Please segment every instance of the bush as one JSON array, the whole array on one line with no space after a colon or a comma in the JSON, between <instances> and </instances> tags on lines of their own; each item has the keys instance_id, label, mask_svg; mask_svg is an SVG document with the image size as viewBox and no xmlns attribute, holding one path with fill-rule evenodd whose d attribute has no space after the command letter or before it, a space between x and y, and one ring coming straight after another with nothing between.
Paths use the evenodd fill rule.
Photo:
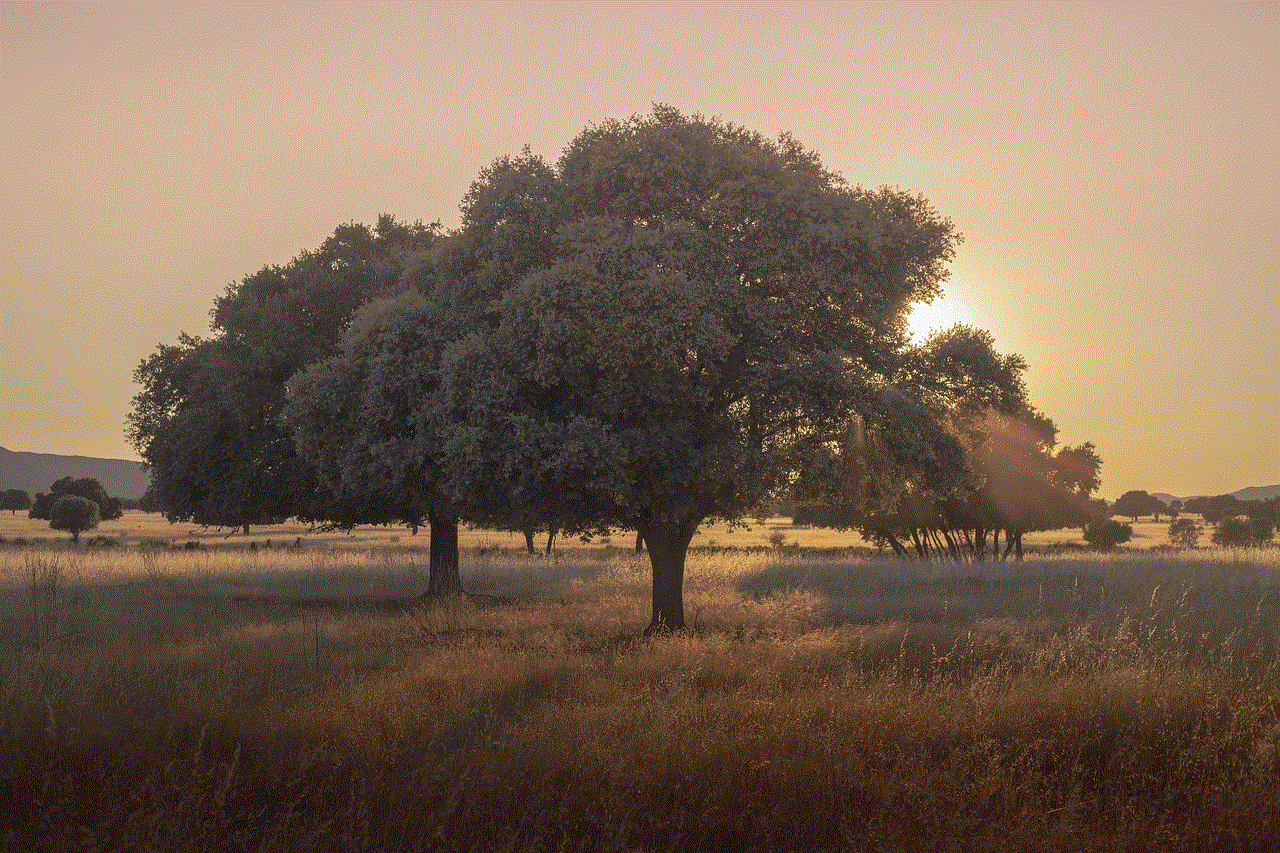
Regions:
<instances>
[{"instance_id":1,"label":"bush","mask_svg":"<svg viewBox=\"0 0 1280 853\"><path fill-rule=\"evenodd\" d=\"M100 510L97 502L75 495L67 495L56 499L50 510L50 525L52 529L70 532L73 540L78 542L80 533L97 527L101 520Z\"/></svg>"},{"instance_id":2,"label":"bush","mask_svg":"<svg viewBox=\"0 0 1280 853\"><path fill-rule=\"evenodd\" d=\"M1133 530L1131 525L1122 523L1113 519L1109 519L1092 523L1085 528L1084 539L1091 545L1099 550L1106 551L1110 550L1119 544L1127 542L1132 538Z\"/></svg>"},{"instance_id":3,"label":"bush","mask_svg":"<svg viewBox=\"0 0 1280 853\"><path fill-rule=\"evenodd\" d=\"M1215 544L1226 547L1260 547L1273 539L1274 531L1272 523L1265 518L1248 518L1241 515L1222 519L1210 540Z\"/></svg>"},{"instance_id":4,"label":"bush","mask_svg":"<svg viewBox=\"0 0 1280 853\"><path fill-rule=\"evenodd\" d=\"M1179 548L1195 548L1203 531L1200 525L1190 518L1173 520L1168 527L1168 536L1171 544Z\"/></svg>"}]
</instances>

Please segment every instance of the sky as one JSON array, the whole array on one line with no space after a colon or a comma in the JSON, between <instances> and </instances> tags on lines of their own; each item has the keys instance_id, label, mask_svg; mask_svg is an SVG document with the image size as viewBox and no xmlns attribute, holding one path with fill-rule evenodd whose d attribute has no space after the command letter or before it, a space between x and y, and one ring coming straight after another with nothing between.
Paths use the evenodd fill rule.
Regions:
<instances>
[{"instance_id":1,"label":"sky","mask_svg":"<svg viewBox=\"0 0 1280 853\"><path fill-rule=\"evenodd\" d=\"M1095 442L1104 461L1101 495L1112 498L1131 488L1191 497L1280 481L1280 5L661 3L573 3L0 5L0 158L0 445L11 450L137 459L123 431L139 361L183 332L205 335L214 298L248 274L316 247L342 222L373 223L379 214L456 226L459 202L484 165L527 144L552 162L584 127L666 104L772 135L788 131L854 186L894 186L923 195L964 234L943 297L915 318L920 328L960 321L991 331L1000 350L1025 356L1031 401L1058 423L1062 443Z\"/></svg>"}]
</instances>

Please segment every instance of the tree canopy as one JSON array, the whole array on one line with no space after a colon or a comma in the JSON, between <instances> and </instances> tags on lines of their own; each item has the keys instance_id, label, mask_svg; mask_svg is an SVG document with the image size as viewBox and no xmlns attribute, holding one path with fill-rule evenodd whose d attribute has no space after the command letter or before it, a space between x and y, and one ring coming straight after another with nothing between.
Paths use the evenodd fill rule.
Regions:
<instances>
[{"instance_id":1,"label":"tree canopy","mask_svg":"<svg viewBox=\"0 0 1280 853\"><path fill-rule=\"evenodd\" d=\"M100 520L112 520L120 518L123 513L123 506L120 499L110 496L96 478L77 478L66 476L52 483L49 494L38 493L30 506L29 517L35 519L50 520L53 505L60 498L66 496L80 496L98 505Z\"/></svg>"},{"instance_id":2,"label":"tree canopy","mask_svg":"<svg viewBox=\"0 0 1280 853\"><path fill-rule=\"evenodd\" d=\"M1131 490L1121 495L1111 507L1112 514L1129 517L1135 522L1139 516L1154 515L1168 511L1168 507L1159 499L1144 491L1138 490Z\"/></svg>"},{"instance_id":3,"label":"tree canopy","mask_svg":"<svg viewBox=\"0 0 1280 853\"><path fill-rule=\"evenodd\" d=\"M4 491L0 498L0 509L8 509L13 514L20 510L29 510L32 505L32 499L29 493L24 490L16 489L9 489Z\"/></svg>"},{"instance_id":4,"label":"tree canopy","mask_svg":"<svg viewBox=\"0 0 1280 853\"><path fill-rule=\"evenodd\" d=\"M437 242L439 228L399 223L384 214L373 229L359 224L342 225L317 250L304 252L284 266L267 266L227 289L213 309L212 337L203 339L183 334L177 344L161 345L134 373L141 388L129 417L129 437L152 472L151 497L169 519L235 527L278 522L291 516L314 520L350 522L372 520L364 507L338 502L319 483L314 471L298 458L292 434L281 421L285 383L296 371L334 352L340 333L359 304L400 289L404 270Z\"/></svg>"},{"instance_id":5,"label":"tree canopy","mask_svg":"<svg viewBox=\"0 0 1280 853\"><path fill-rule=\"evenodd\" d=\"M65 531L71 533L73 541L78 541L81 533L97 527L101 520L99 504L91 500L74 494L64 494L54 501L50 510L50 525L52 529Z\"/></svg>"},{"instance_id":6,"label":"tree canopy","mask_svg":"<svg viewBox=\"0 0 1280 853\"><path fill-rule=\"evenodd\" d=\"M809 454L845 431L854 415L884 432L887 452L910 476L940 487L960 475L963 453L928 407L924 389L892 384L905 347L904 318L911 303L936 296L959 236L922 198L901 191L852 188L789 136L773 140L735 126L657 106L650 114L588 127L565 150L543 195L555 224L551 254L502 280L478 314L489 319L444 349L440 366L441 399L450 428L440 446L442 482L464 513L498 505L553 512L562 528L585 530L615 526L637 528L647 544L655 575L651 629L684 627L682 583L685 553L694 531L708 518L742 518L783 485Z\"/></svg>"}]
</instances>

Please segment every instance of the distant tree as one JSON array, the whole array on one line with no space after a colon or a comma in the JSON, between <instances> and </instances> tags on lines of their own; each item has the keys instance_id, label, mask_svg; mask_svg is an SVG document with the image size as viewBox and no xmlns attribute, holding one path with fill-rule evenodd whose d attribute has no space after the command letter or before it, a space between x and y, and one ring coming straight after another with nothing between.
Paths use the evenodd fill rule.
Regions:
<instances>
[{"instance_id":1,"label":"distant tree","mask_svg":"<svg viewBox=\"0 0 1280 853\"><path fill-rule=\"evenodd\" d=\"M1190 518L1174 519L1169 525L1168 534L1170 542L1175 546L1181 548L1195 548L1203 531L1200 525Z\"/></svg>"},{"instance_id":2,"label":"distant tree","mask_svg":"<svg viewBox=\"0 0 1280 853\"><path fill-rule=\"evenodd\" d=\"M1132 538L1133 530L1131 525L1122 523L1113 519L1107 519L1094 522L1086 527L1084 537L1087 542L1099 550L1107 551L1112 549L1117 545L1127 542Z\"/></svg>"},{"instance_id":3,"label":"distant tree","mask_svg":"<svg viewBox=\"0 0 1280 853\"><path fill-rule=\"evenodd\" d=\"M1219 496L1193 498L1187 501L1184 507L1186 511L1200 514L1204 521L1215 525L1224 518L1236 516L1243 513L1240 501L1231 494L1217 495Z\"/></svg>"},{"instance_id":4,"label":"distant tree","mask_svg":"<svg viewBox=\"0 0 1280 853\"><path fill-rule=\"evenodd\" d=\"M52 505L50 515L50 525L52 529L65 531L71 533L73 541L78 541L80 534L85 531L96 528L101 520L99 505L93 501L77 495L62 495Z\"/></svg>"},{"instance_id":5,"label":"distant tree","mask_svg":"<svg viewBox=\"0 0 1280 853\"><path fill-rule=\"evenodd\" d=\"M11 511L11 515L16 514L16 511L23 510L29 510L32 506L32 499L29 493L23 490L15 489L10 489L4 491L0 498L0 509L7 509Z\"/></svg>"},{"instance_id":6,"label":"distant tree","mask_svg":"<svg viewBox=\"0 0 1280 853\"><path fill-rule=\"evenodd\" d=\"M1130 517L1132 521L1136 522L1138 517L1165 512L1167 508L1163 502L1144 491L1133 490L1125 493L1118 498L1111 508L1113 515Z\"/></svg>"},{"instance_id":7,"label":"distant tree","mask_svg":"<svg viewBox=\"0 0 1280 853\"><path fill-rule=\"evenodd\" d=\"M38 493L30 508L29 517L34 519L51 520L52 507L59 498L66 496L79 496L92 501L99 506L100 520L112 520L120 518L124 512L120 499L108 495L104 488L96 478L75 478L68 476L58 480L52 484L50 494Z\"/></svg>"},{"instance_id":8,"label":"distant tree","mask_svg":"<svg viewBox=\"0 0 1280 853\"><path fill-rule=\"evenodd\" d=\"M49 521L51 508L56 497L42 492L37 492L28 513L28 518Z\"/></svg>"},{"instance_id":9,"label":"distant tree","mask_svg":"<svg viewBox=\"0 0 1280 853\"><path fill-rule=\"evenodd\" d=\"M1226 547L1259 547L1272 540L1274 535L1273 525L1266 519L1251 519L1241 515L1222 519L1211 536L1211 541L1215 544Z\"/></svg>"}]
</instances>

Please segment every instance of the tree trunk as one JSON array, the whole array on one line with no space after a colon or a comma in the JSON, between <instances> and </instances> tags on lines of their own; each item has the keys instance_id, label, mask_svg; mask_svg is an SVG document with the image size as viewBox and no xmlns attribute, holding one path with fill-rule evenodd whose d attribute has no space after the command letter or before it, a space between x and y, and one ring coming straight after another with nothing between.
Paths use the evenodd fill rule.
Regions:
<instances>
[{"instance_id":1,"label":"tree trunk","mask_svg":"<svg viewBox=\"0 0 1280 853\"><path fill-rule=\"evenodd\" d=\"M644 631L645 635L666 631L683 630L685 626L683 599L683 581L687 548L702 518L679 522L654 520L640 523L639 530L650 556L652 571L652 620Z\"/></svg>"},{"instance_id":2,"label":"tree trunk","mask_svg":"<svg viewBox=\"0 0 1280 853\"><path fill-rule=\"evenodd\" d=\"M558 531L556 527L550 527L549 529L545 552L548 557L552 554L554 541Z\"/></svg>"},{"instance_id":3,"label":"tree trunk","mask_svg":"<svg viewBox=\"0 0 1280 853\"><path fill-rule=\"evenodd\" d=\"M881 531L882 536L891 546L898 557L908 557L908 552L900 542L888 529Z\"/></svg>"},{"instance_id":4,"label":"tree trunk","mask_svg":"<svg viewBox=\"0 0 1280 853\"><path fill-rule=\"evenodd\" d=\"M973 549L976 561L981 562L985 561L985 556L986 538L987 532L985 528L977 527L974 532L974 544Z\"/></svg>"},{"instance_id":5,"label":"tree trunk","mask_svg":"<svg viewBox=\"0 0 1280 853\"><path fill-rule=\"evenodd\" d=\"M458 545L458 520L454 518L429 514L429 571L428 586L423 598L438 599L462 594L459 570Z\"/></svg>"},{"instance_id":6,"label":"tree trunk","mask_svg":"<svg viewBox=\"0 0 1280 853\"><path fill-rule=\"evenodd\" d=\"M1006 539L1006 545L1003 553L1002 560L1007 560L1010 553L1016 548L1016 561L1022 561L1021 535L1021 531L1006 530L1005 541Z\"/></svg>"},{"instance_id":7,"label":"tree trunk","mask_svg":"<svg viewBox=\"0 0 1280 853\"><path fill-rule=\"evenodd\" d=\"M635 542L635 553L643 553L645 549L643 535L637 530Z\"/></svg>"},{"instance_id":8,"label":"tree trunk","mask_svg":"<svg viewBox=\"0 0 1280 853\"><path fill-rule=\"evenodd\" d=\"M521 529L525 539L526 549L529 554L535 554L536 550L534 542L534 528L530 527L526 527Z\"/></svg>"},{"instance_id":9,"label":"tree trunk","mask_svg":"<svg viewBox=\"0 0 1280 853\"><path fill-rule=\"evenodd\" d=\"M246 523L242 525L242 531L244 535L249 535L250 531L250 524Z\"/></svg>"}]
</instances>

